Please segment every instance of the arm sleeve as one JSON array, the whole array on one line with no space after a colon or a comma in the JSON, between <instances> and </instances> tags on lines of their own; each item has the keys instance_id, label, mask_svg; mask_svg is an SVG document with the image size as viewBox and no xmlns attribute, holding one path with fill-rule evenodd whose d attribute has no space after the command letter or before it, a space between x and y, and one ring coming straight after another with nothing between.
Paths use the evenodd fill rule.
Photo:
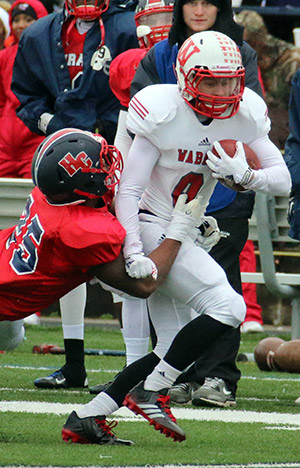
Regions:
<instances>
[{"instance_id":1,"label":"arm sleeve","mask_svg":"<svg viewBox=\"0 0 300 468\"><path fill-rule=\"evenodd\" d=\"M141 61L137 69L131 84L130 91L130 96L132 97L140 90L150 85L157 84L161 83L157 70L156 66L155 53L155 49L156 48L152 47L147 54Z\"/></svg>"},{"instance_id":2,"label":"arm sleeve","mask_svg":"<svg viewBox=\"0 0 300 468\"><path fill-rule=\"evenodd\" d=\"M286 142L285 149L285 160L291 175L293 192L294 192L297 198L300 198L300 69L293 78L289 106L289 119L290 133Z\"/></svg>"},{"instance_id":3,"label":"arm sleeve","mask_svg":"<svg viewBox=\"0 0 300 468\"><path fill-rule=\"evenodd\" d=\"M132 139L127 130L126 123L127 114L128 112L124 110L120 110L118 119L118 123L117 130L114 142L114 145L118 148L122 155L124 164L126 160L132 143Z\"/></svg>"},{"instance_id":4,"label":"arm sleeve","mask_svg":"<svg viewBox=\"0 0 300 468\"><path fill-rule=\"evenodd\" d=\"M119 221L126 231L126 235L123 252L125 257L133 253L143 252L143 247L140 239L139 228L139 219L138 214L139 208L138 203L143 192L148 184L152 171L160 155L158 148L151 143L147 138L140 136L136 136L130 149L116 199L116 214Z\"/></svg>"},{"instance_id":5,"label":"arm sleeve","mask_svg":"<svg viewBox=\"0 0 300 468\"><path fill-rule=\"evenodd\" d=\"M280 151L271 141L267 135L266 135L252 142L249 146L255 151L259 158L261 163L262 169L256 170L254 172L254 176L252 180L245 188L263 192L269 194L280 196L285 196L289 194L291 186L291 181L289 172Z\"/></svg>"}]
</instances>

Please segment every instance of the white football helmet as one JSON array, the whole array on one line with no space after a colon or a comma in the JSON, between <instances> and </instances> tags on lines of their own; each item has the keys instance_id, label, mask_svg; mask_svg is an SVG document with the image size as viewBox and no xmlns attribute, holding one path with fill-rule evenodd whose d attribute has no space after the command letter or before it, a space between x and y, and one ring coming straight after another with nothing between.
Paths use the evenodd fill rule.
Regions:
<instances>
[{"instance_id":1,"label":"white football helmet","mask_svg":"<svg viewBox=\"0 0 300 468\"><path fill-rule=\"evenodd\" d=\"M137 12L135 16L135 20L137 28L137 35L139 42L141 48L151 48L155 43L159 42L168 37L168 34L171 27L173 14L173 8L174 0L140 0L137 8Z\"/></svg>"},{"instance_id":2,"label":"white football helmet","mask_svg":"<svg viewBox=\"0 0 300 468\"><path fill-rule=\"evenodd\" d=\"M224 34L216 31L204 31L192 35L182 45L178 53L176 65L176 69L178 84L182 97L194 111L211 118L223 119L228 118L237 113L244 90L245 84L245 70L242 63L242 58L236 43ZM228 95L212 94L201 91L201 82L205 79L202 86L206 83L216 83L216 79L228 83Z\"/></svg>"}]
</instances>

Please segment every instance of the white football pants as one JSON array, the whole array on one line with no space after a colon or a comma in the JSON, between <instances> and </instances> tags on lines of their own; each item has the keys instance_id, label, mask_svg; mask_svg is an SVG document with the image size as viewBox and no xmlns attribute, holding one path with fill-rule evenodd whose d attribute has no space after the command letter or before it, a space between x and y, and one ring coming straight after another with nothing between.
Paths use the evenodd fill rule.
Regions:
<instances>
[{"instance_id":1,"label":"white football pants","mask_svg":"<svg viewBox=\"0 0 300 468\"><path fill-rule=\"evenodd\" d=\"M188 322L195 317L194 310L199 314L206 314L219 321L234 328L238 327L245 317L246 307L243 297L234 290L229 283L224 271L211 256L200 247L196 246L192 240L188 238L182 245L167 278L158 289L148 299L150 316L157 334L158 342L155 351L159 357L163 357L177 332ZM141 237L146 255L155 249L164 238L167 222L152 215L140 214L141 224Z\"/></svg>"}]
</instances>

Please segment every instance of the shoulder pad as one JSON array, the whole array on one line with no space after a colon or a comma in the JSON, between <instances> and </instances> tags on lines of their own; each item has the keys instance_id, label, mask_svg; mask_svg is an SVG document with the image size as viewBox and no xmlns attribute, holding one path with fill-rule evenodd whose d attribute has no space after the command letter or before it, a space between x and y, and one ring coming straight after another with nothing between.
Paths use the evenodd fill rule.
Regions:
<instances>
[{"instance_id":1,"label":"shoulder pad","mask_svg":"<svg viewBox=\"0 0 300 468\"><path fill-rule=\"evenodd\" d=\"M155 133L157 128L167 124L175 118L178 108L178 98L182 99L178 90L177 85L161 84L149 86L141 90L132 98L129 104L129 110L127 120L127 128L134 134L142 136L146 136L156 144Z\"/></svg>"},{"instance_id":2,"label":"shoulder pad","mask_svg":"<svg viewBox=\"0 0 300 468\"><path fill-rule=\"evenodd\" d=\"M268 109L266 104L264 100L255 92L248 88L245 89L239 110L239 115L245 116L247 119L251 120L256 123L257 131L258 131L257 136L264 135L270 131L271 124L270 120L268 116Z\"/></svg>"}]
</instances>

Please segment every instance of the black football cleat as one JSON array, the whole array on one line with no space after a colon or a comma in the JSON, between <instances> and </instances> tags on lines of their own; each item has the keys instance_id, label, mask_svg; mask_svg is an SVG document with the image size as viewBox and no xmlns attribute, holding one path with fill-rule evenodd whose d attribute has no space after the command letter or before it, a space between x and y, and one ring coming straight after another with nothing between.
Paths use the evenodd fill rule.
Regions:
<instances>
[{"instance_id":1,"label":"black football cleat","mask_svg":"<svg viewBox=\"0 0 300 468\"><path fill-rule=\"evenodd\" d=\"M80 379L75 380L71 381L66 378L63 373L63 369L59 369L48 376L39 378L34 381L34 385L39 388L46 389L54 389L77 388L84 388L88 387L88 381L86 375Z\"/></svg>"},{"instance_id":2,"label":"black football cleat","mask_svg":"<svg viewBox=\"0 0 300 468\"><path fill-rule=\"evenodd\" d=\"M102 384L98 384L89 388L90 395L91 394L98 394L106 390L116 379L120 374L122 371L126 366L124 366L122 370L117 373L112 380Z\"/></svg>"},{"instance_id":3,"label":"black football cleat","mask_svg":"<svg viewBox=\"0 0 300 468\"><path fill-rule=\"evenodd\" d=\"M96 416L81 418L80 419L74 410L68 418L62 430L62 437L63 441L67 442L69 441L74 443L85 444L114 445L125 445L129 446L134 444L132 441L119 439L112 433L112 428L116 426L118 422L112 421L109 425L104 416Z\"/></svg>"},{"instance_id":4,"label":"black football cleat","mask_svg":"<svg viewBox=\"0 0 300 468\"><path fill-rule=\"evenodd\" d=\"M141 415L153 425L155 429L163 433L166 437L170 437L179 442L184 441L186 438L184 431L177 425L176 420L171 411L169 405L170 398L167 394L167 389L162 390L159 392L145 390L143 386L144 382L141 382L126 395L123 405L126 406L137 415Z\"/></svg>"}]
</instances>

